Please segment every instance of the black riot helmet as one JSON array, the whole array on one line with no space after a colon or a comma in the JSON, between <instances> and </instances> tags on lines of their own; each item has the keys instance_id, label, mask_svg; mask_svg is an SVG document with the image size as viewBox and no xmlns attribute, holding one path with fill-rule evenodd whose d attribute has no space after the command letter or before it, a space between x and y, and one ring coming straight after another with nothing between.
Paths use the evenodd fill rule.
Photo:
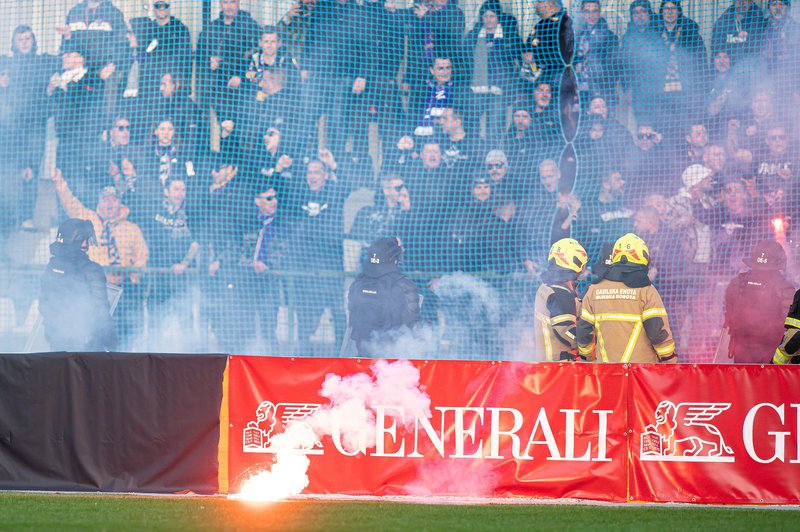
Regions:
<instances>
[{"instance_id":1,"label":"black riot helmet","mask_svg":"<svg viewBox=\"0 0 800 532\"><path fill-rule=\"evenodd\" d=\"M78 247L85 250L90 246L97 246L96 236L93 225L90 221L74 218L70 218L59 225L56 238L56 242L70 247Z\"/></svg>"}]
</instances>

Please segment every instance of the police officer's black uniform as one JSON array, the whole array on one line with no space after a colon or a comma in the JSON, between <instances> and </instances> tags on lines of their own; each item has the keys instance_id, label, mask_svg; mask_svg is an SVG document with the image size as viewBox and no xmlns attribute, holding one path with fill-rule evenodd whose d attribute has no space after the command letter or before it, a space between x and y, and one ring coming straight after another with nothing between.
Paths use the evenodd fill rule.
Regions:
<instances>
[{"instance_id":1,"label":"police officer's black uniform","mask_svg":"<svg viewBox=\"0 0 800 532\"><path fill-rule=\"evenodd\" d=\"M53 351L107 351L115 348L117 340L110 314L105 274L101 266L90 260L86 252L89 243L95 239L93 225L87 220L69 219L60 225L56 242L50 245L52 257L41 280L40 311L44 320L45 335Z\"/></svg>"},{"instance_id":2,"label":"police officer's black uniform","mask_svg":"<svg viewBox=\"0 0 800 532\"><path fill-rule=\"evenodd\" d=\"M393 353L376 352L384 342L392 342L392 333L404 326L411 327L419 321L419 293L416 285L399 270L398 263L402 256L402 248L395 237L387 237L376 240L369 248L362 272L350 287L348 300L351 337L356 344L360 355L393 356Z\"/></svg>"}]
</instances>

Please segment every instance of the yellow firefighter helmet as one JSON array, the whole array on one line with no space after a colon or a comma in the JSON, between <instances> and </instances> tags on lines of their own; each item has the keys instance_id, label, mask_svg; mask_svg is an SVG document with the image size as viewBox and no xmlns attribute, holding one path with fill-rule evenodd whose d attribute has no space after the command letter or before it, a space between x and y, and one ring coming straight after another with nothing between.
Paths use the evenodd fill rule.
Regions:
<instances>
[{"instance_id":1,"label":"yellow firefighter helmet","mask_svg":"<svg viewBox=\"0 0 800 532\"><path fill-rule=\"evenodd\" d=\"M583 246L577 240L570 238L565 238L557 241L552 245L548 255L548 262L553 261L557 266L579 273L583 270L588 261L588 256Z\"/></svg>"},{"instance_id":2,"label":"yellow firefighter helmet","mask_svg":"<svg viewBox=\"0 0 800 532\"><path fill-rule=\"evenodd\" d=\"M620 263L624 257L628 263L643 265L648 265L650 257L648 248L644 241L638 236L632 233L628 233L616 240L612 256L612 263Z\"/></svg>"}]
</instances>

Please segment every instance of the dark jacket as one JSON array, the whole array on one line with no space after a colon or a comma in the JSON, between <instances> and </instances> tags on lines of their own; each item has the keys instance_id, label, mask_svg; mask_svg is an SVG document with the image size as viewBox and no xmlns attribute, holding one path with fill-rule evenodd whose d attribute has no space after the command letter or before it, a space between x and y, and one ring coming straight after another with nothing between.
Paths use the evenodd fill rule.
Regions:
<instances>
[{"instance_id":1,"label":"dark jacket","mask_svg":"<svg viewBox=\"0 0 800 532\"><path fill-rule=\"evenodd\" d=\"M601 18L594 26L581 25L576 32L575 58L574 62L578 85L580 91L587 91L593 96L603 97L607 102L613 99L620 68L618 63L619 49L619 39L609 28L605 18Z\"/></svg>"},{"instance_id":2,"label":"dark jacket","mask_svg":"<svg viewBox=\"0 0 800 532\"><path fill-rule=\"evenodd\" d=\"M138 45L135 51L140 67L140 91L144 90L145 94L153 94L158 92L161 74L173 70L180 72L185 84L190 83L192 68L192 46L190 32L186 25L173 16L166 25L161 26L148 17L138 17L130 21Z\"/></svg>"},{"instance_id":3,"label":"dark jacket","mask_svg":"<svg viewBox=\"0 0 800 532\"><path fill-rule=\"evenodd\" d=\"M41 281L41 291L39 308L44 320L45 335L53 351L94 351L111 350L115 348L117 339L111 319L106 286L106 276L101 266L94 262L78 247L55 243L50 246L52 255Z\"/></svg>"},{"instance_id":4,"label":"dark jacket","mask_svg":"<svg viewBox=\"0 0 800 532\"><path fill-rule=\"evenodd\" d=\"M724 51L728 53L733 64L747 57L752 57L761 52L764 45L764 39L766 27L766 23L761 10L756 3L752 3L741 21L737 22L735 5L733 4L718 18L713 27L711 48L712 55L719 51Z\"/></svg>"},{"instance_id":5,"label":"dark jacket","mask_svg":"<svg viewBox=\"0 0 800 532\"><path fill-rule=\"evenodd\" d=\"M67 15L66 22L72 30L68 45L85 51L84 55L88 67L102 68L106 63L113 62L120 72L127 70L131 59L129 43L126 36L127 28L123 13L109 0L102 0L99 6L94 10L89 9L88 0L84 0L71 8ZM68 42L64 41L62 46Z\"/></svg>"},{"instance_id":6,"label":"dark jacket","mask_svg":"<svg viewBox=\"0 0 800 532\"><path fill-rule=\"evenodd\" d=\"M563 8L550 18L539 20L535 26L533 31L526 41L528 48L533 54L533 61L547 81L553 79L554 75L561 71L567 63L571 62L574 49L574 36L572 20Z\"/></svg>"},{"instance_id":7,"label":"dark jacket","mask_svg":"<svg viewBox=\"0 0 800 532\"><path fill-rule=\"evenodd\" d=\"M247 11L241 10L230 25L226 25L221 14L200 35L196 52L198 70L206 73L217 83L226 84L231 77L236 76L245 77L251 56L258 48L260 29L258 24ZM209 61L211 57L220 57L222 61L218 69L214 72L210 72Z\"/></svg>"},{"instance_id":8,"label":"dark jacket","mask_svg":"<svg viewBox=\"0 0 800 532\"><path fill-rule=\"evenodd\" d=\"M769 363L773 356L775 349L780 343L784 330L784 317L791 303L794 288L778 270L750 270L736 276L730 283L725 293L725 324L728 328L730 336L729 353L736 363Z\"/></svg>"},{"instance_id":9,"label":"dark jacket","mask_svg":"<svg viewBox=\"0 0 800 532\"><path fill-rule=\"evenodd\" d=\"M372 338L376 342L391 341L391 333L402 327L413 327L419 320L419 294L416 285L400 272L396 262L384 260L373 254L365 261L363 270L350 287L348 302L352 332L352 339L357 342L359 354L377 354L390 357L394 353L373 353L364 343Z\"/></svg>"},{"instance_id":10,"label":"dark jacket","mask_svg":"<svg viewBox=\"0 0 800 532\"><path fill-rule=\"evenodd\" d=\"M478 21L465 38L465 47L472 52L478 43L483 26L482 21L483 13L488 10L495 12L498 18L498 23L502 30L502 36L486 34L485 38L487 45L487 65L489 86L496 86L507 90L517 74L517 63L523 50L523 43L519 35L518 23L514 16L503 12L499 0L486 0L478 12ZM474 58L471 54L467 59L467 76L471 75L474 67Z\"/></svg>"},{"instance_id":11,"label":"dark jacket","mask_svg":"<svg viewBox=\"0 0 800 532\"><path fill-rule=\"evenodd\" d=\"M408 40L408 60L409 70L406 77L412 85L422 80L427 76L429 68L435 57L447 57L451 59L454 79L461 82L466 74L464 67L463 34L465 30L465 17L463 12L458 6L456 0L450 0L442 9L430 9L421 19L412 14Z\"/></svg>"}]
</instances>

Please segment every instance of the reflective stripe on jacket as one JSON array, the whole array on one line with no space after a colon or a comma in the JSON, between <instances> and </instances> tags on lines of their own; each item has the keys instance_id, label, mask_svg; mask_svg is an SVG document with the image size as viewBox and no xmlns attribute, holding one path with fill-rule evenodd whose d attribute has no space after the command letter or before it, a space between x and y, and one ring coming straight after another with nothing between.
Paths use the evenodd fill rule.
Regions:
<instances>
[{"instance_id":1,"label":"reflective stripe on jacket","mask_svg":"<svg viewBox=\"0 0 800 532\"><path fill-rule=\"evenodd\" d=\"M537 352L537 356L544 355L545 360L550 361L557 360L574 360L577 353L577 345L575 333L578 305L578 296L571 288L557 284L542 284L537 291L535 302L535 336Z\"/></svg>"},{"instance_id":2,"label":"reflective stripe on jacket","mask_svg":"<svg viewBox=\"0 0 800 532\"><path fill-rule=\"evenodd\" d=\"M620 281L605 280L591 286L584 297L577 325L577 338L579 353L591 360L602 362L636 362L641 363L676 362L675 347L666 312L661 297L652 285L639 288L630 288Z\"/></svg>"}]
</instances>

